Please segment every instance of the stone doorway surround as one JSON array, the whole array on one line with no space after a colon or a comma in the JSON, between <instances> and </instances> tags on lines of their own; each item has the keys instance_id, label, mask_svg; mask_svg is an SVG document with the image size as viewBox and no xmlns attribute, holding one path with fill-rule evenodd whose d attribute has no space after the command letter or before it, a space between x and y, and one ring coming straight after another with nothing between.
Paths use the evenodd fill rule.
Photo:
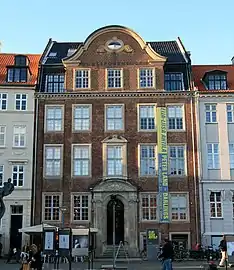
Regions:
<instances>
[{"instance_id":1,"label":"stone doorway surround","mask_svg":"<svg viewBox=\"0 0 234 270\"><path fill-rule=\"evenodd\" d=\"M107 205L111 198L111 195L115 195L123 202L124 206L124 219L125 227L124 238L127 243L129 255L132 256L136 256L138 252L138 216L137 218L138 208L137 187L133 185L126 180L123 180L118 178L112 179L113 178L104 180L93 188L94 196L93 206L94 212L93 220L94 222L94 227L98 229L96 241L96 252L97 256L101 255L105 249L107 237Z\"/></svg>"}]
</instances>

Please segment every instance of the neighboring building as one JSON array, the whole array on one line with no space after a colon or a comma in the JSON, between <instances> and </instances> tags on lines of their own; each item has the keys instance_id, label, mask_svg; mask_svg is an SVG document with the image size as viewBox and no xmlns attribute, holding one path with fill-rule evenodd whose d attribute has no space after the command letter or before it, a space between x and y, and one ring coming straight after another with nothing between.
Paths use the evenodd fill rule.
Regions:
<instances>
[{"instance_id":1,"label":"neighboring building","mask_svg":"<svg viewBox=\"0 0 234 270\"><path fill-rule=\"evenodd\" d=\"M116 194L118 199L116 218L116 241L126 241L130 256L137 255L139 249L143 249L143 244L147 228L158 228L161 236L169 235L172 240L183 241L188 248L200 238L199 204L197 173L196 140L194 136L196 130L194 113L193 98L194 93L190 89L190 79L191 67L189 55L180 41L151 42L145 43L139 35L130 29L120 26L109 26L97 30L90 35L84 43L62 43L49 40L41 60L39 75L39 89L36 95L37 105L36 113L37 119L36 177L35 182L34 225L42 223L62 225L62 216L61 206L68 208L64 215L64 225L77 228L81 225L88 227L89 223L98 230L96 239L97 255L102 254L107 246L112 244L112 207L110 203L111 195ZM156 107L166 107L168 114L168 132L169 213L170 223L166 224L159 224L158 185L157 172L158 172Z\"/></svg>"},{"instance_id":2,"label":"neighboring building","mask_svg":"<svg viewBox=\"0 0 234 270\"><path fill-rule=\"evenodd\" d=\"M34 98L35 86L37 78L38 65L40 57L39 55L25 55L7 54L1 53L0 56L0 188L8 178L12 178L15 188L14 192L9 196L5 198L6 211L1 223L0 231L2 235L0 241L3 245L3 252L7 254L10 246L19 247L28 239L24 236L23 243L21 234L19 234L18 229L31 224L31 197L32 181L33 155L34 109Z\"/></svg>"},{"instance_id":3,"label":"neighboring building","mask_svg":"<svg viewBox=\"0 0 234 270\"><path fill-rule=\"evenodd\" d=\"M234 230L234 91L234 65L196 65L192 67L195 85L198 91L197 106L197 122L199 142L198 151L200 154L200 187L201 209L201 226L202 240L205 245L213 244L217 246L223 233L228 234L233 234Z\"/></svg>"}]
</instances>

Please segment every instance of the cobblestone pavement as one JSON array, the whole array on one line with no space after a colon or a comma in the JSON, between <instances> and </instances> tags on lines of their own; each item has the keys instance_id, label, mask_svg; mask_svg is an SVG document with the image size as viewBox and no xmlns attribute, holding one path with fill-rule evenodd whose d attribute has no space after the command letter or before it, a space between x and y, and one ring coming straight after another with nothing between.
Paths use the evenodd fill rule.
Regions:
<instances>
[{"instance_id":1,"label":"cobblestone pavement","mask_svg":"<svg viewBox=\"0 0 234 270\"><path fill-rule=\"evenodd\" d=\"M161 264L158 262L138 261L140 262L135 262L123 263L117 262L116 265L119 266L127 266L129 270L161 270ZM178 262L173 263L173 269L189 269L187 270L199 269L203 268L205 262L195 261L183 261L185 262L177 263ZM16 263L14 263L6 264L4 260L0 260L0 270L18 270L20 269L20 265ZM88 269L88 264L86 263L75 263L73 264L72 265L72 270L84 270ZM109 262L102 262L98 261L100 262L94 262L94 266L93 269L98 270L100 269L102 265L110 265L113 263ZM46 270L51 270L55 269L53 264L44 264L43 269ZM60 264L59 266L59 270L69 270L68 264Z\"/></svg>"}]
</instances>

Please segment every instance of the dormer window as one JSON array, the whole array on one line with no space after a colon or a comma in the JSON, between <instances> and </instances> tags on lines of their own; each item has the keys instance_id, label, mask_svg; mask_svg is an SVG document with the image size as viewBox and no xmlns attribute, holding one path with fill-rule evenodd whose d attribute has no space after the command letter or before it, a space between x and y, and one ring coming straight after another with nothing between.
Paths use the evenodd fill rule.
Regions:
<instances>
[{"instance_id":1,"label":"dormer window","mask_svg":"<svg viewBox=\"0 0 234 270\"><path fill-rule=\"evenodd\" d=\"M8 68L7 78L7 82L27 82L27 68Z\"/></svg>"},{"instance_id":2,"label":"dormer window","mask_svg":"<svg viewBox=\"0 0 234 270\"><path fill-rule=\"evenodd\" d=\"M15 65L18 66L27 66L28 65L27 61L27 57L22 55L18 55L16 56L15 57Z\"/></svg>"},{"instance_id":3,"label":"dormer window","mask_svg":"<svg viewBox=\"0 0 234 270\"><path fill-rule=\"evenodd\" d=\"M212 74L208 75L208 89L211 90L226 90L227 88L227 81L226 74Z\"/></svg>"},{"instance_id":4,"label":"dormer window","mask_svg":"<svg viewBox=\"0 0 234 270\"><path fill-rule=\"evenodd\" d=\"M184 90L184 86L183 73L175 72L167 72L169 73L165 73L164 78L164 86L166 91L180 91Z\"/></svg>"}]
</instances>

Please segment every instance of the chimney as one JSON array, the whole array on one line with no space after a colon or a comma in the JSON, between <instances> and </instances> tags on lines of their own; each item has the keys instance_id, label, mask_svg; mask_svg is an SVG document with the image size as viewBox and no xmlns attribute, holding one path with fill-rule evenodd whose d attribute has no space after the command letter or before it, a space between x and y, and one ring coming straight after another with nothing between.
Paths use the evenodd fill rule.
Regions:
<instances>
[{"instance_id":1,"label":"chimney","mask_svg":"<svg viewBox=\"0 0 234 270\"><path fill-rule=\"evenodd\" d=\"M234 65L234 55L231 60L232 61L232 65Z\"/></svg>"}]
</instances>

